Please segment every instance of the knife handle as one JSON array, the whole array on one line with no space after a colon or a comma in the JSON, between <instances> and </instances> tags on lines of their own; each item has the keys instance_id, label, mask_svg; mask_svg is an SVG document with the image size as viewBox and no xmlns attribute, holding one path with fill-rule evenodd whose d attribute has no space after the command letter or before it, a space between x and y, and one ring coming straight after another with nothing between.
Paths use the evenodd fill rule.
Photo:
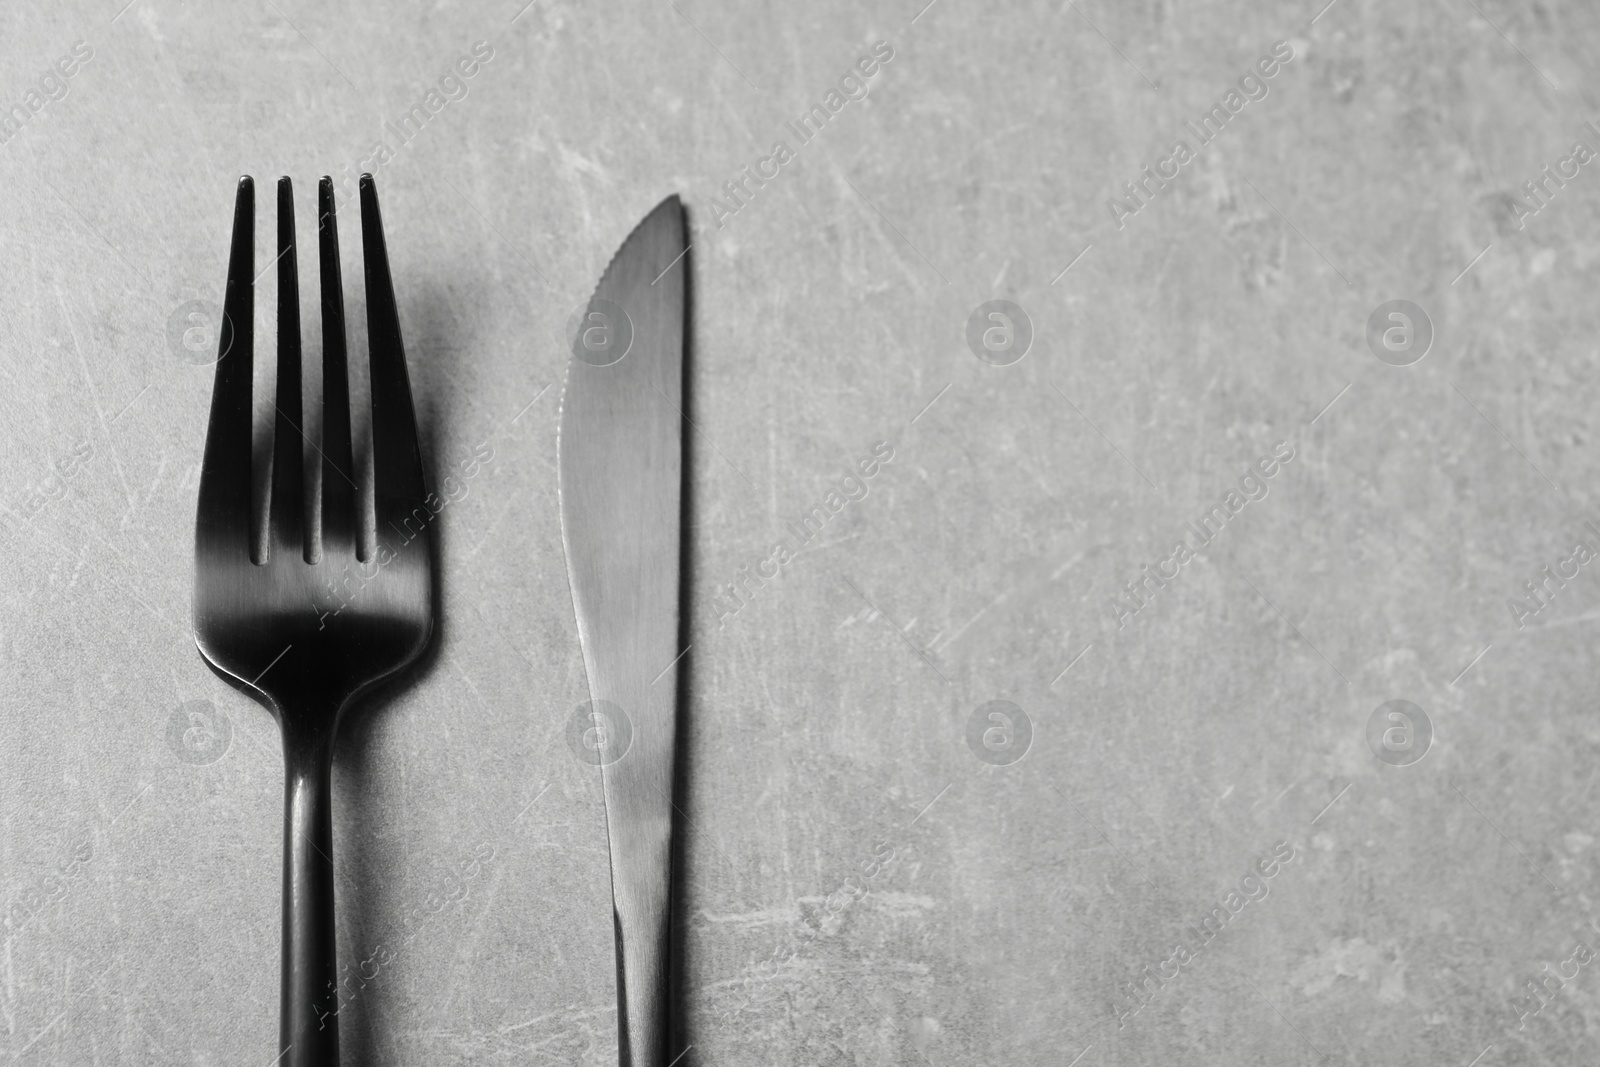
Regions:
<instances>
[{"instance_id":1,"label":"knife handle","mask_svg":"<svg viewBox=\"0 0 1600 1067\"><path fill-rule=\"evenodd\" d=\"M622 914L614 912L617 934L617 958L619 1001L623 1008L619 1022L620 1067L666 1067L666 977L668 940L665 920L661 922L658 929L649 929L649 923L641 922L631 931L625 930Z\"/></svg>"},{"instance_id":2,"label":"knife handle","mask_svg":"<svg viewBox=\"0 0 1600 1067\"><path fill-rule=\"evenodd\" d=\"M667 1001L669 956L671 817L664 822L653 820L651 826L631 826L622 847L613 853L612 876L616 941L619 1032L619 1061L622 1067L668 1067Z\"/></svg>"}]
</instances>

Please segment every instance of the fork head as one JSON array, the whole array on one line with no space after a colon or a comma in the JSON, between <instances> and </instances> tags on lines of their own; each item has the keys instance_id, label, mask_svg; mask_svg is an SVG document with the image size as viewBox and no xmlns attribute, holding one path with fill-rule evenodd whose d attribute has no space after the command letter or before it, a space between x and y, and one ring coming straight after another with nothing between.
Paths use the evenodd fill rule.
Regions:
<instances>
[{"instance_id":1,"label":"fork head","mask_svg":"<svg viewBox=\"0 0 1600 1067\"><path fill-rule=\"evenodd\" d=\"M320 182L318 229L323 340L323 440L316 450L322 463L320 552L314 552L302 468L301 339L291 183L286 176L278 182L278 359L266 550L253 558L251 511L251 384L253 357L255 185L248 175L239 181L212 402L199 487L195 545L194 626L200 652L213 667L252 690L272 708L284 726L331 732L342 709L361 692L414 661L425 648L433 628L431 519L443 504L425 489L416 424L377 197L370 174L360 179L364 270L369 326L374 507L379 542L372 559L358 560L358 500L352 454L345 331L333 184L328 176Z\"/></svg>"}]
</instances>

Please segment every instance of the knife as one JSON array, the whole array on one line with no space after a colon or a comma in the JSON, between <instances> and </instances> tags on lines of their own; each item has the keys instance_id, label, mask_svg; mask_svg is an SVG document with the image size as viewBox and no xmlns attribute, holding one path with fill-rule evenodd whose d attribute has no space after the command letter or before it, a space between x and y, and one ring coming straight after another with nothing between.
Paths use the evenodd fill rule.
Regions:
<instances>
[{"instance_id":1,"label":"knife","mask_svg":"<svg viewBox=\"0 0 1600 1067\"><path fill-rule=\"evenodd\" d=\"M590 695L585 741L600 766L609 843L616 940L620 1062L623 1067L667 1067L666 1012L679 621L683 357L687 261L685 217L677 195L662 201L631 233L608 265L577 326L561 401L558 441L559 493L563 543Z\"/></svg>"}]
</instances>

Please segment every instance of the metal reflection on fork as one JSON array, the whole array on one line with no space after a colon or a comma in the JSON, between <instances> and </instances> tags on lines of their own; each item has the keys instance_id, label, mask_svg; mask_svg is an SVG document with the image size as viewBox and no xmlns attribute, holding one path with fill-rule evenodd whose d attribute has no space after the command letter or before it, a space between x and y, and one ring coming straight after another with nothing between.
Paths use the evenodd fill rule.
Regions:
<instances>
[{"instance_id":1,"label":"metal reflection on fork","mask_svg":"<svg viewBox=\"0 0 1600 1067\"><path fill-rule=\"evenodd\" d=\"M279 1060L280 1067L329 1067L338 1063L338 1013L329 771L339 718L358 696L415 661L428 644L434 621L431 538L416 423L378 202L372 176L363 174L359 187L369 334L375 518L379 529L399 531L407 540L397 549L386 544L368 564L357 593L336 612L317 609L357 564L358 498L353 469L345 331L333 184L327 176L319 184L319 256L324 359L320 553L312 563L310 523L304 514L300 323L291 180L278 182L278 360L267 542L259 563L251 558L251 384L253 357L255 183L247 176L239 180L219 350L199 490L195 543L194 622L198 648L210 665L267 704L279 722L283 738L286 790Z\"/></svg>"}]
</instances>

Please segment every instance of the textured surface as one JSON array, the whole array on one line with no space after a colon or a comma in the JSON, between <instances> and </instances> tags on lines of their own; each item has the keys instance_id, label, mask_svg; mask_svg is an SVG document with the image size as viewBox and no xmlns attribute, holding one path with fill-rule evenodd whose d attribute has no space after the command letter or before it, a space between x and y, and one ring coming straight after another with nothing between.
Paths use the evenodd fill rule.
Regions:
<instances>
[{"instance_id":1,"label":"textured surface","mask_svg":"<svg viewBox=\"0 0 1600 1067\"><path fill-rule=\"evenodd\" d=\"M1591 635L1600 611L1594 423L1600 188L1572 146L1593 148L1600 14L1579 0L1272 3L749 5L719 3L211 4L13 4L0 18L0 102L40 106L1 146L0 490L4 490L0 726L0 1046L18 1062L268 1064L276 1025L282 758L271 718L204 668L187 625L196 478L235 177L296 177L302 249L313 246L312 179L376 170L430 474L441 493L442 624L426 668L349 722L335 770L345 1041L349 1062L607 1064L615 1061L613 962L599 772L568 747L567 721L586 695L556 511L555 412L568 323L624 235L666 194L683 195L693 236L692 632L682 922L687 1063L1104 1065L1579 1064L1600 1053L1595 765L1600 762ZM1391 367L1368 345L1368 316L1395 298L1421 305L1435 334L1421 362ZM981 361L968 346L968 316L990 299L1025 308L1034 338L1020 362ZM1410 700L1432 721L1432 751L1410 766L1367 734L1375 708ZM1292 53L1211 143L1189 129L1281 40ZM881 40L893 52L809 142L790 130ZM1238 511L1198 558L1173 553L1189 524L1239 489ZM353 364L365 353L355 227L345 215ZM1142 607L1110 605L1148 566L1178 573ZM301 257L307 366L319 364L314 269ZM1024 730L975 709L1011 700L1031 722L1030 751L1006 764ZM263 257L257 343L270 344L275 280ZM750 167L772 177L742 205L723 188ZM439 87L478 40L493 58ZM1294 456L1244 481L1284 441Z\"/></svg>"}]
</instances>

